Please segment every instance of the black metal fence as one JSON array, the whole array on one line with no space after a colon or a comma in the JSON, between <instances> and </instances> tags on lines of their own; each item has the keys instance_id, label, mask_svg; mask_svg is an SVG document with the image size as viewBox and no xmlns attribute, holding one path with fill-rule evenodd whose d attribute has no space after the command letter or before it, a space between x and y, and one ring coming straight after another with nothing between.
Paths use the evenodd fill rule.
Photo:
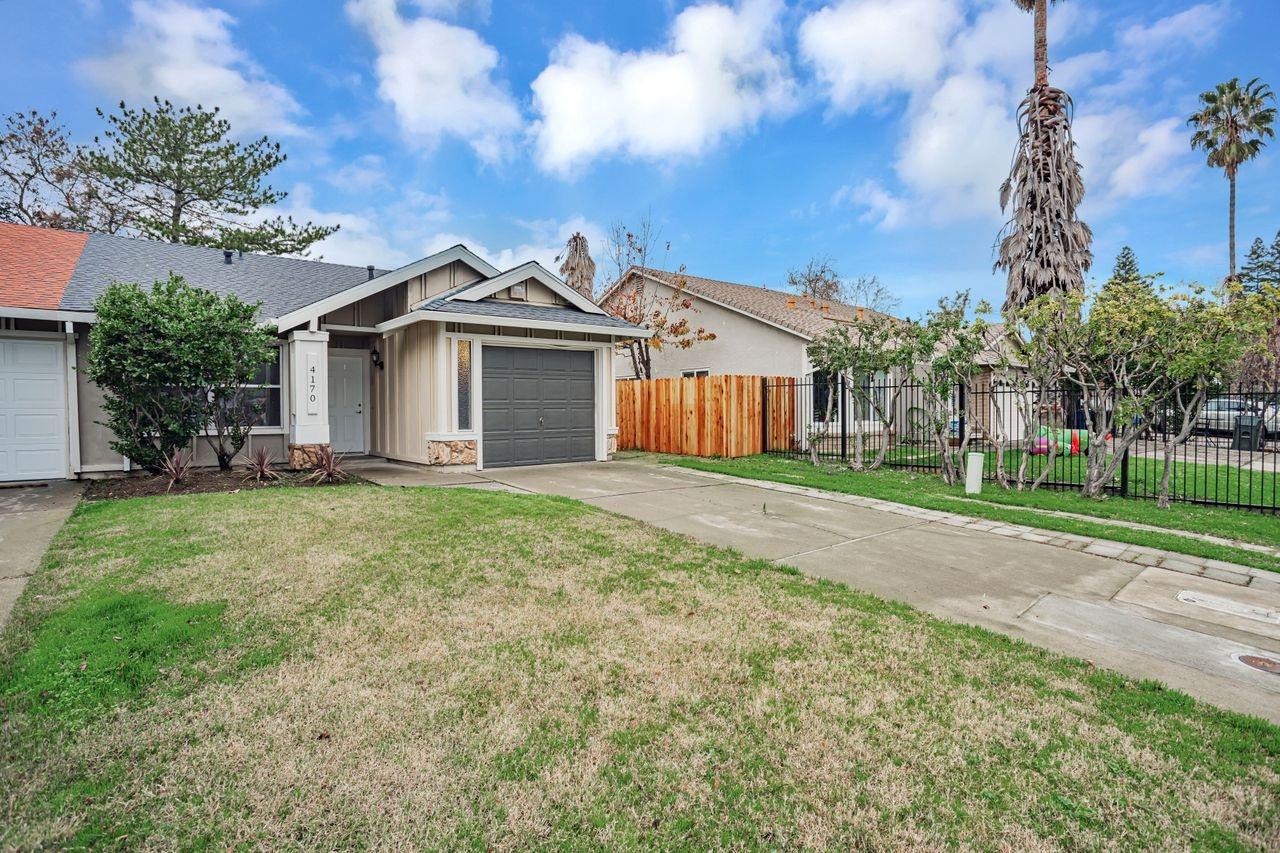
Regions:
<instances>
[{"instance_id":1,"label":"black metal fence","mask_svg":"<svg viewBox=\"0 0 1280 853\"><path fill-rule=\"evenodd\" d=\"M1086 479L1089 413L1110 407L1110 402L1093 400L1088 408L1077 389L1026 390L987 376L968 387L957 386L939 394L923 384L868 380L855 389L847 379L818 377L808 381L767 381L766 394L780 384L796 403L795 435L771 437L765 452L805 458L815 450L820 457L852 463L860 456L868 465L882 453L885 466L935 472L943 466L943 447L984 454L984 479L1059 489L1080 488ZM1121 426L1139 431L1104 489L1125 497L1156 500L1167 475L1169 500L1280 513L1280 388L1248 387L1211 396L1180 439L1184 425L1180 412L1167 410L1145 423L1133 421ZM1115 436L1107 438L1108 459L1114 459Z\"/></svg>"}]
</instances>

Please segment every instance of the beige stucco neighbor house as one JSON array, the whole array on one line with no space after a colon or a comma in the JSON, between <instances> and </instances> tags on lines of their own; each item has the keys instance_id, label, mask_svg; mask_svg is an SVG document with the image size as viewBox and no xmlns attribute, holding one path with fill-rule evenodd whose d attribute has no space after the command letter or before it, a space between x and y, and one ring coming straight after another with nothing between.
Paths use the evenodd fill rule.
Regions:
<instances>
[{"instance_id":1,"label":"beige stucco neighbor house","mask_svg":"<svg viewBox=\"0 0 1280 853\"><path fill-rule=\"evenodd\" d=\"M787 291L774 290L761 285L739 284L669 271L634 267L600 299L604 305L619 292L631 288L656 288L666 297L679 285L691 299L690 324L716 334L715 340L699 343L688 349L669 348L652 354L652 378L726 374L780 375L808 379L814 372L806 353L806 345L834 323L854 321L865 309L839 302L817 302ZM625 352L615 357L615 370L618 378L634 378L636 372Z\"/></svg>"},{"instance_id":2,"label":"beige stucco neighbor house","mask_svg":"<svg viewBox=\"0 0 1280 853\"><path fill-rule=\"evenodd\" d=\"M0 482L71 478L130 471L130 461L111 451L101 406L102 394L78 368L85 360L95 297L113 281L152 282L177 272L195 286L261 303L260 317L279 331L278 357L261 369L258 385L266 412L244 452L265 444L278 459L298 462L322 444L346 454L364 454L423 464L462 464L484 467L607 459L615 444L613 351L616 340L649 334L615 318L533 261L502 272L460 244L392 271L0 223ZM197 441L198 462L212 461L203 442Z\"/></svg>"}]
</instances>

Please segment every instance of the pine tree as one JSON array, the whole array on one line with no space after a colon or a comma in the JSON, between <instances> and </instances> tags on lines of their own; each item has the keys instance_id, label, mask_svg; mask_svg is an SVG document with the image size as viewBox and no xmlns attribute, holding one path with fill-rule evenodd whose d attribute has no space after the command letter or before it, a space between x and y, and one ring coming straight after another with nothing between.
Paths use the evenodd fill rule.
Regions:
<instances>
[{"instance_id":1,"label":"pine tree","mask_svg":"<svg viewBox=\"0 0 1280 853\"><path fill-rule=\"evenodd\" d=\"M170 242L276 254L304 254L311 245L336 231L338 226L296 224L290 217L259 218L258 211L282 201L287 194L266 184L267 175L287 159L277 143L265 137L243 144L232 139L230 123L219 116L219 109L180 108L156 98L154 108L130 109L122 102L117 115L100 114L109 124L95 151L88 153L88 164L100 184L129 210L132 228L144 237Z\"/></svg>"},{"instance_id":2,"label":"pine tree","mask_svg":"<svg viewBox=\"0 0 1280 853\"><path fill-rule=\"evenodd\" d=\"M1276 281L1277 264L1271 248L1264 243L1261 237L1257 237L1253 242L1246 256L1245 262L1239 273L1240 282L1247 291L1258 291L1266 283Z\"/></svg>"},{"instance_id":3,"label":"pine tree","mask_svg":"<svg viewBox=\"0 0 1280 853\"><path fill-rule=\"evenodd\" d=\"M1132 249L1126 245L1121 250L1117 256L1110 281L1121 283L1134 283L1141 280L1141 273L1136 255Z\"/></svg>"}]
</instances>

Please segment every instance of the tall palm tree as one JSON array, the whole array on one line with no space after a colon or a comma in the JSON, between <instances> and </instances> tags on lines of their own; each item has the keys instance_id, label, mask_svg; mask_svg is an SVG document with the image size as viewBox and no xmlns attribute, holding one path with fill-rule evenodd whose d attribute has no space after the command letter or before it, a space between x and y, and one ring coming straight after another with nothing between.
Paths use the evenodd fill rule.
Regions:
<instances>
[{"instance_id":1,"label":"tall palm tree","mask_svg":"<svg viewBox=\"0 0 1280 853\"><path fill-rule=\"evenodd\" d=\"M595 263L591 257L586 236L576 231L568 240L565 249L555 260L563 260L559 270L568 285L588 298L593 299L594 281L596 269Z\"/></svg>"},{"instance_id":2,"label":"tall palm tree","mask_svg":"<svg viewBox=\"0 0 1280 853\"><path fill-rule=\"evenodd\" d=\"M1209 166L1223 169L1229 182L1229 280L1236 280L1236 223L1237 174L1240 166L1255 157L1265 145L1264 139L1274 137L1273 125L1275 118L1274 96L1269 86L1254 78L1242 87L1238 78L1233 78L1200 95L1201 109L1188 119L1188 124L1196 129L1191 140L1192 149L1204 149Z\"/></svg>"},{"instance_id":3,"label":"tall palm tree","mask_svg":"<svg viewBox=\"0 0 1280 853\"><path fill-rule=\"evenodd\" d=\"M1047 0L1012 0L1021 10L1033 12L1034 54L1034 82L1018 109L1019 139L1008 177L999 190L1002 212L1012 206L1012 214L999 235L995 268L1007 272L1005 310L1021 307L1038 296L1082 289L1084 274L1092 263L1090 228L1076 215L1085 192L1070 127L1072 102L1065 92L1050 85L1047 40Z\"/></svg>"}]
</instances>

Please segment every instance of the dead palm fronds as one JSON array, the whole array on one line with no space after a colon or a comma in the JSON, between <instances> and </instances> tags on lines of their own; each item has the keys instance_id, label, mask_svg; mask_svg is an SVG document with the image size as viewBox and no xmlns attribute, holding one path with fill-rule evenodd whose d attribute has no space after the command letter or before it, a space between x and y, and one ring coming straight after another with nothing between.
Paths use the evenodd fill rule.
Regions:
<instances>
[{"instance_id":1,"label":"dead palm fronds","mask_svg":"<svg viewBox=\"0 0 1280 853\"><path fill-rule=\"evenodd\" d=\"M1071 132L1072 101L1064 91L1048 84L1046 0L1013 0L1021 9L1034 11L1035 81L1018 110L1019 141L1013 157L1009 176L1000 188L1001 211L1012 209L1011 216L998 237L996 269L1007 271L1005 310L1019 308L1040 295L1082 290L1084 275L1091 265L1091 230L1076 215L1084 195L1084 186Z\"/></svg>"},{"instance_id":2,"label":"dead palm fronds","mask_svg":"<svg viewBox=\"0 0 1280 853\"><path fill-rule=\"evenodd\" d=\"M562 261L559 272L569 286L589 299L593 299L596 265L590 254L588 242L585 236L580 232L576 232L569 238L565 249L557 259Z\"/></svg>"}]
</instances>

